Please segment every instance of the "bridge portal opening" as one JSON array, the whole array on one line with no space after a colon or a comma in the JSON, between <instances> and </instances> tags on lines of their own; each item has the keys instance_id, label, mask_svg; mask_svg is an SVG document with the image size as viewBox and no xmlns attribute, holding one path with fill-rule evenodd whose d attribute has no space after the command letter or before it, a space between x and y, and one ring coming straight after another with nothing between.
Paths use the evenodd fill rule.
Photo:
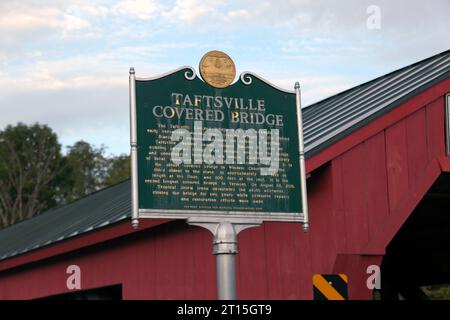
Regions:
<instances>
[{"instance_id":1,"label":"bridge portal opening","mask_svg":"<svg viewBox=\"0 0 450 320\"><path fill-rule=\"evenodd\" d=\"M382 299L405 299L410 300L433 299L450 299L450 173L443 173L432 186L390 243L387 248L381 267L381 289L377 295Z\"/></svg>"}]
</instances>

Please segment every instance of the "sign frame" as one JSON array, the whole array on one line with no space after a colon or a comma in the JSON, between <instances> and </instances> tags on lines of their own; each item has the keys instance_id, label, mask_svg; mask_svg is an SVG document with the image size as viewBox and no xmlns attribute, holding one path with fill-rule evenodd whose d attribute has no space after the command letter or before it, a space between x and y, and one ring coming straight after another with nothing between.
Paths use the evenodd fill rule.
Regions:
<instances>
[{"instance_id":1,"label":"sign frame","mask_svg":"<svg viewBox=\"0 0 450 320\"><path fill-rule=\"evenodd\" d=\"M218 210L197 210L191 209L187 210L171 209L139 209L139 202L138 168L137 119L136 88L136 81L154 81L184 70L184 78L188 81L194 80L197 77L204 82L200 77L198 77L194 68L189 66L184 66L155 77L150 77L144 78L136 76L134 68L130 68L129 75L130 119L131 177L132 226L138 228L140 218L158 218L181 219L197 218L214 221L226 221L235 222L255 220L266 221L293 222L302 223L305 233L309 229L308 206L306 184L306 176L301 105L301 97L300 86L298 82L295 85L295 90L293 91L283 89L271 83L253 72L245 71L240 74L239 78L244 85L251 85L254 77L271 87L282 92L295 95L297 121L299 161L300 196L302 200L301 212L278 212L242 211L234 210L230 211Z\"/></svg>"}]
</instances>

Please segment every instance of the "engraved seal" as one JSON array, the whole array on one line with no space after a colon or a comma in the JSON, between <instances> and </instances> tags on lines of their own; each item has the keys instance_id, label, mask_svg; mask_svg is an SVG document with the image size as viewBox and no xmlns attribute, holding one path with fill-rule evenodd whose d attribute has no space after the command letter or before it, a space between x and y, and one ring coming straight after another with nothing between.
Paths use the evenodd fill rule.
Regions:
<instances>
[{"instance_id":1,"label":"engraved seal","mask_svg":"<svg viewBox=\"0 0 450 320\"><path fill-rule=\"evenodd\" d=\"M225 53L220 51L215 50L206 53L202 58L199 66L200 74L205 81L207 83L216 88L225 88L231 84L234 80L236 75L236 70L235 65L231 58Z\"/></svg>"}]
</instances>

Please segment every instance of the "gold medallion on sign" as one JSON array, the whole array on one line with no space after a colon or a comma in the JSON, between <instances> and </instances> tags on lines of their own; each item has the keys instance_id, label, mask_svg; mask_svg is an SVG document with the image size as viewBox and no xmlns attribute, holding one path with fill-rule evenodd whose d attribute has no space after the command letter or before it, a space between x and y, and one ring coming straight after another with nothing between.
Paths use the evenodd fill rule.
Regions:
<instances>
[{"instance_id":1,"label":"gold medallion on sign","mask_svg":"<svg viewBox=\"0 0 450 320\"><path fill-rule=\"evenodd\" d=\"M210 51L205 54L201 59L199 68L200 74L205 81L212 86L216 88L224 88L229 86L234 80L236 75L236 71L235 64L229 56L223 52L219 51Z\"/></svg>"}]
</instances>

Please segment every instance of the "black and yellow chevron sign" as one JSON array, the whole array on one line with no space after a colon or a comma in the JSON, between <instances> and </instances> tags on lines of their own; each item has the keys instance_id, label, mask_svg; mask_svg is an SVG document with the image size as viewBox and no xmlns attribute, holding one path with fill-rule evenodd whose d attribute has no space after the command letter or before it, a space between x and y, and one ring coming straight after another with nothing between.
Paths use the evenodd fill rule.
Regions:
<instances>
[{"instance_id":1,"label":"black and yellow chevron sign","mask_svg":"<svg viewBox=\"0 0 450 320\"><path fill-rule=\"evenodd\" d=\"M313 284L314 300L348 300L348 277L344 274L315 274L313 277Z\"/></svg>"}]
</instances>

